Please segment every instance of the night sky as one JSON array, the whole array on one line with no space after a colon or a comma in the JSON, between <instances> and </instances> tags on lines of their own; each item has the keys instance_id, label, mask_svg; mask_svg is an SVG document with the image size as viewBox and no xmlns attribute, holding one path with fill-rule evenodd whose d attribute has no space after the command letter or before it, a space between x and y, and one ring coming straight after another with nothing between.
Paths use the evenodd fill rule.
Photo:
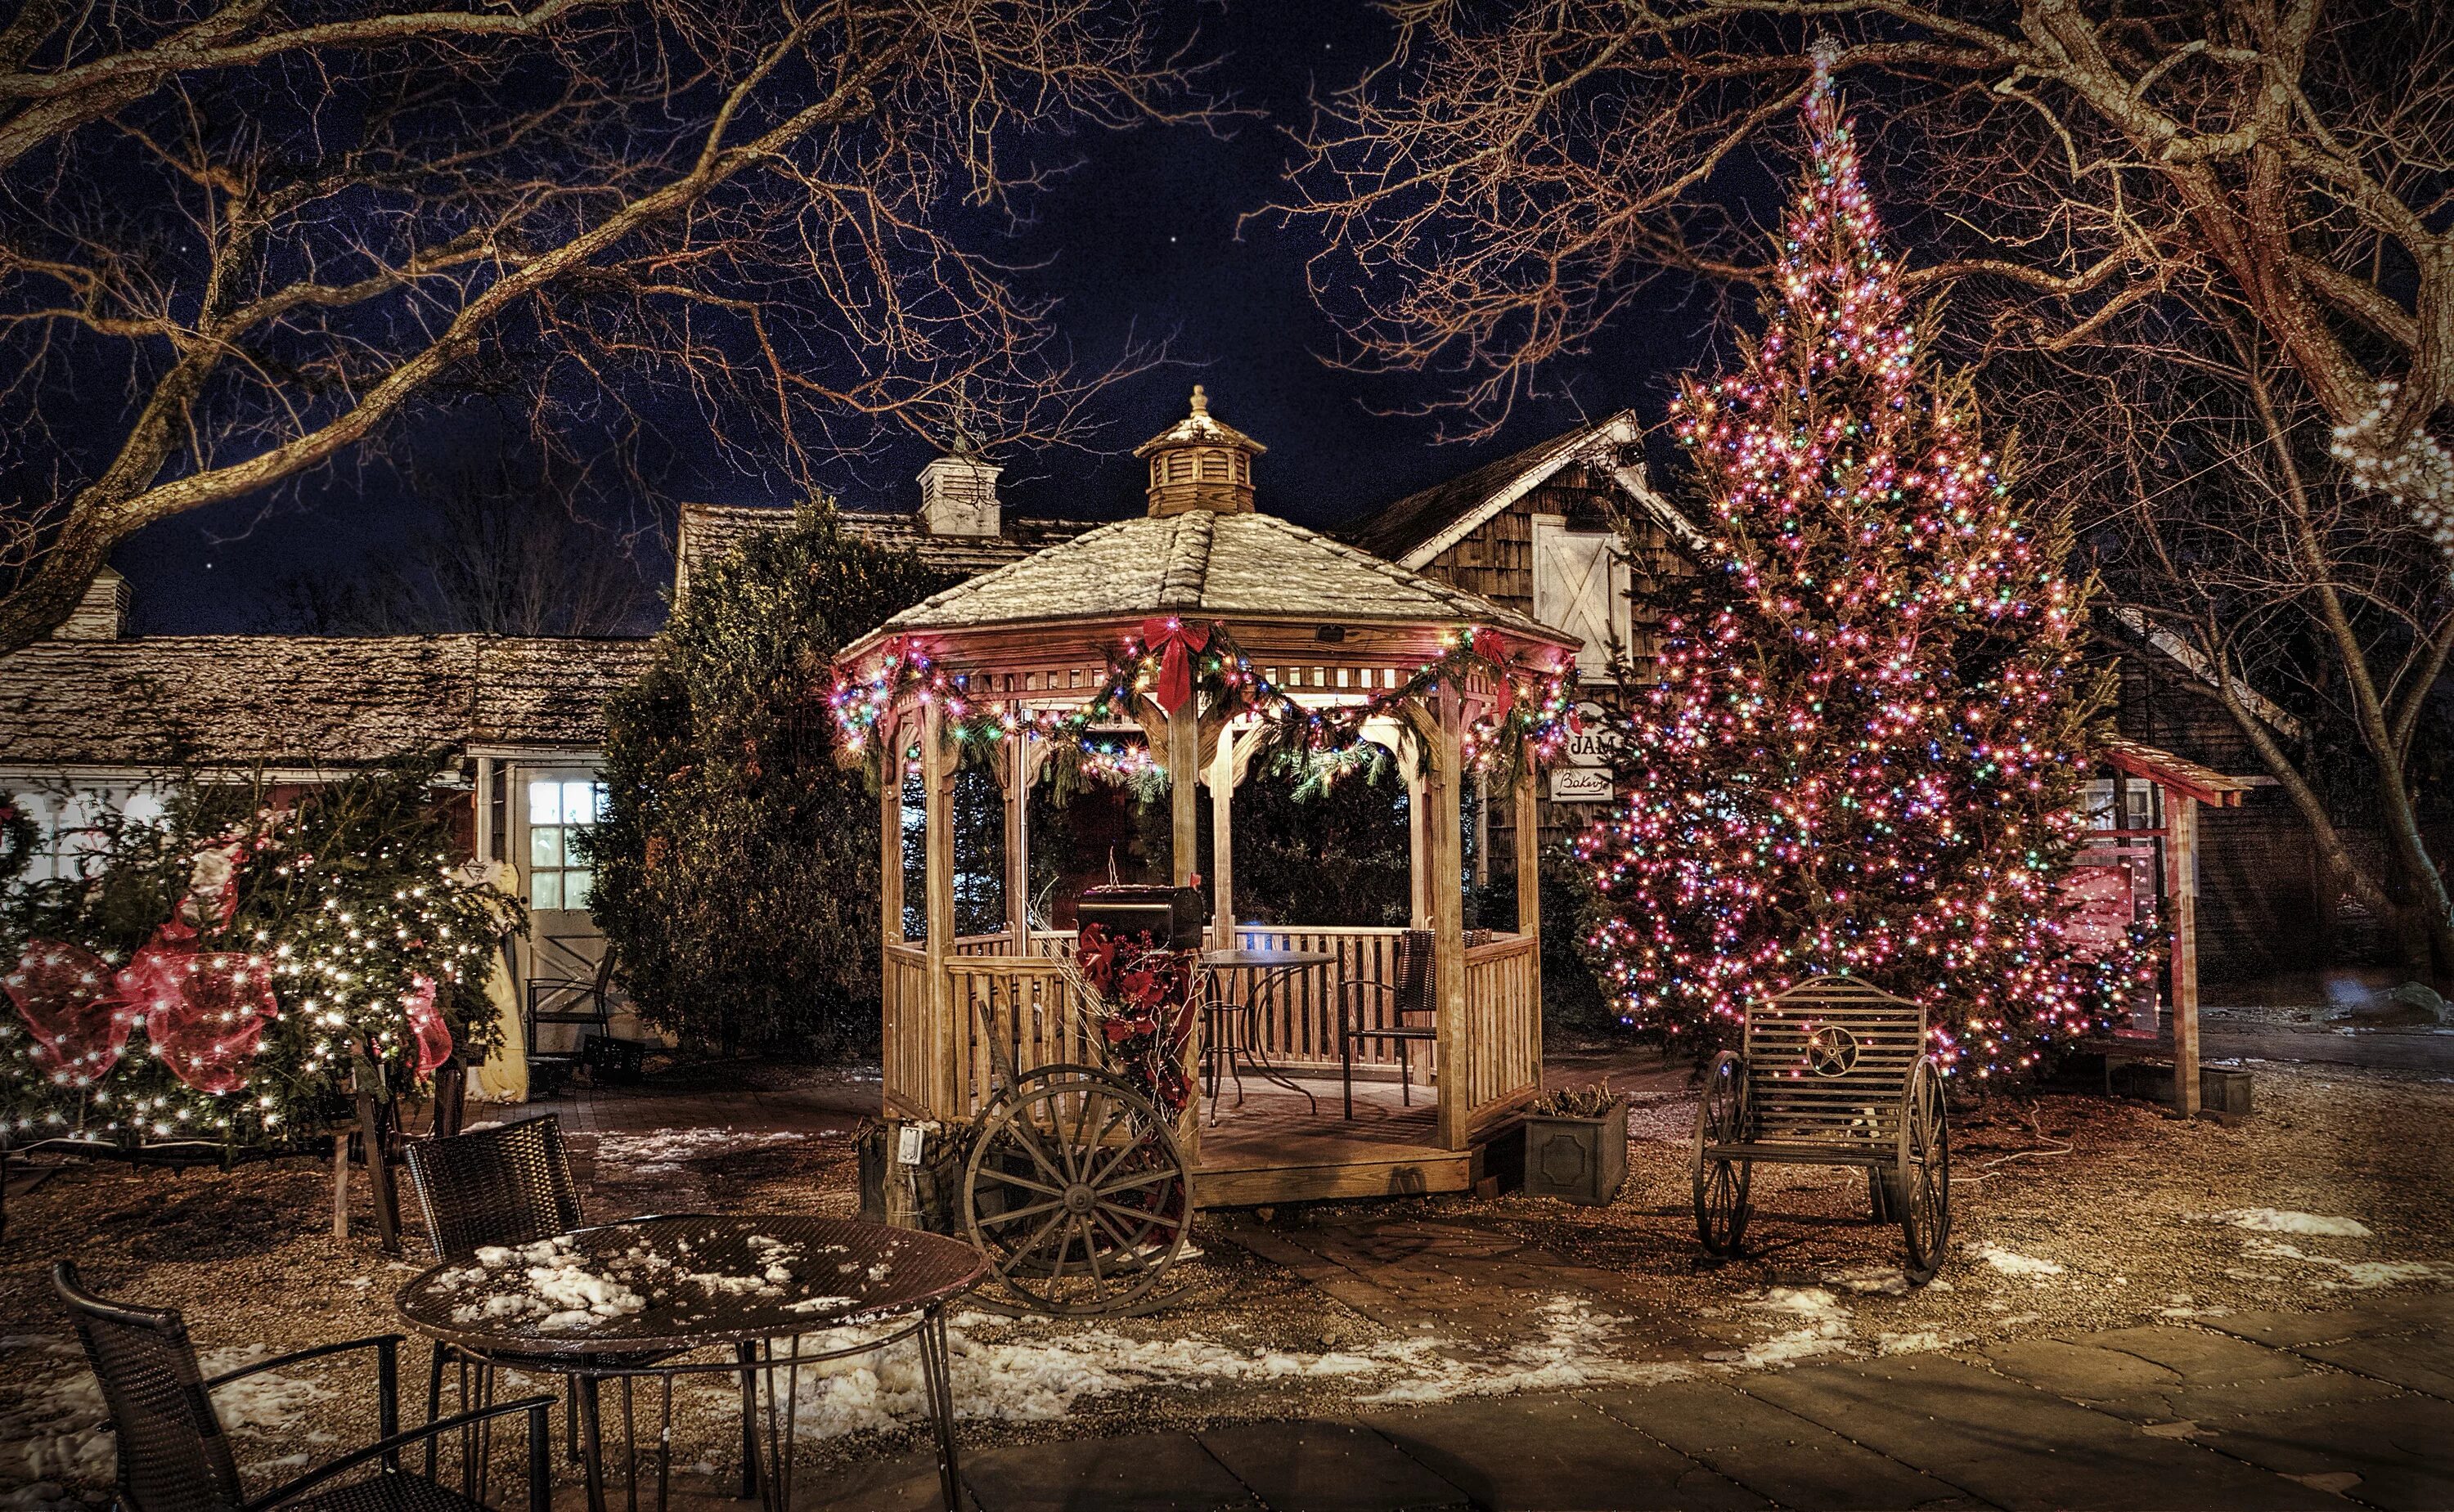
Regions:
<instances>
[{"instance_id":1,"label":"night sky","mask_svg":"<svg viewBox=\"0 0 2454 1512\"><path fill-rule=\"evenodd\" d=\"M1212 81L1254 111L1221 139L1194 127L1076 136L1080 165L1039 202L1036 222L994 251L1016 264L1047 264L1024 275L1024 287L1059 297L1058 329L1086 360L1113 353L1129 334L1166 336L1178 362L1113 388L1107 455L1003 456L1007 507L1022 514L1116 517L1140 510L1141 469L1130 448L1183 413L1192 384L1205 384L1217 413L1270 448L1256 469L1260 507L1310 526L1333 527L1379 505L1580 423L1633 405L1648 421L1659 418L1672 376L1703 354L1709 304L1679 301L1671 288L1597 340L1594 357L1553 369L1546 397L1520 406L1499 437L1472 445L1438 445L1443 417L1405 413L1446 391L1440 378L1363 378L1324 364L1335 333L1303 287L1306 232L1257 222L1237 240L1237 217L1277 195L1289 148L1283 131L1307 120L1309 95L1346 85L1384 52L1389 30L1378 12L1355 2L1297 7L1276 0L1234 0L1177 10L1178 29L1198 25L1208 54L1223 59ZM382 473L352 468L269 510L261 501L189 514L144 532L113 556L135 587L135 628L150 633L266 629L279 582L290 575L344 573L419 529L421 508ZM919 447L843 470L832 485L854 508L908 508L917 500L913 476L927 454ZM464 463L516 440L516 431L433 424L394 436L396 451ZM670 496L738 504L790 504L772 485L683 465L662 483ZM650 583L667 580L669 524L636 504L622 524Z\"/></svg>"}]
</instances>

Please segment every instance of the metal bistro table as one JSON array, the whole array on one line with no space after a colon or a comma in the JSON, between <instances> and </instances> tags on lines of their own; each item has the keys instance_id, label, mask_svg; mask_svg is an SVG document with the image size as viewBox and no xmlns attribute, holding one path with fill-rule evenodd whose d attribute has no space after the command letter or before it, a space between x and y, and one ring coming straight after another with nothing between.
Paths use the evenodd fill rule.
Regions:
<instances>
[{"instance_id":1,"label":"metal bistro table","mask_svg":"<svg viewBox=\"0 0 2454 1512\"><path fill-rule=\"evenodd\" d=\"M1250 986L1244 1005L1228 1004L1215 991L1208 995L1208 1075L1212 1124L1218 1116L1217 1092L1221 1066L1237 1080L1239 1106L1242 1099L1241 1073L1236 1068L1238 1054L1266 1081L1305 1096L1314 1115L1318 1114L1317 1099L1271 1063L1260 1048L1252 1026L1265 1005L1275 1004L1277 993L1300 972L1338 962L1335 954L1314 950L1257 948L1207 950L1200 956L1204 968L1214 976L1237 970L1249 973ZM1236 1039L1217 1031L1231 1022L1239 1031Z\"/></svg>"},{"instance_id":2,"label":"metal bistro table","mask_svg":"<svg viewBox=\"0 0 2454 1512\"><path fill-rule=\"evenodd\" d=\"M948 1512L960 1507L944 1308L986 1276L987 1263L974 1246L953 1238L843 1219L670 1214L585 1228L561 1237L581 1270L618 1282L646 1301L644 1308L572 1329L543 1329L540 1318L482 1317L486 1298L521 1292L529 1263L519 1258L495 1268L460 1261L432 1266L402 1287L395 1305L409 1328L493 1358L522 1357L522 1369L568 1374L577 1400L582 1464L592 1512L604 1510L609 1463L598 1387L617 1381L629 1506L637 1506L640 1467L633 1378L651 1378L657 1395L655 1506L668 1505L674 1378L695 1374L738 1376L742 1394L743 1495L757 1494L766 1512L784 1512L791 1504L800 1368L917 1339ZM808 1350L802 1336L828 1329L880 1324L885 1330L854 1345ZM643 1353L682 1352L652 1363L635 1363ZM694 1360L692 1354L720 1350L726 1358Z\"/></svg>"}]
</instances>

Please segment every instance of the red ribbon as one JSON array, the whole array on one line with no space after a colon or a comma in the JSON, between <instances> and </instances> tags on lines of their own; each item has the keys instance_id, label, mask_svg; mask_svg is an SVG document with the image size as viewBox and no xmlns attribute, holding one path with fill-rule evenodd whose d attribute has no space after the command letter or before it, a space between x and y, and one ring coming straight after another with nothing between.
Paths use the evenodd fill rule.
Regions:
<instances>
[{"instance_id":1,"label":"red ribbon","mask_svg":"<svg viewBox=\"0 0 2454 1512\"><path fill-rule=\"evenodd\" d=\"M1471 634L1469 646L1472 652L1492 665L1497 687L1497 720L1504 724L1512 714L1515 699L1514 669L1505 640L1496 631L1486 627L1477 627Z\"/></svg>"},{"instance_id":2,"label":"red ribbon","mask_svg":"<svg viewBox=\"0 0 2454 1512\"><path fill-rule=\"evenodd\" d=\"M12 969L0 980L0 989L27 1023L35 1043L30 1059L56 1083L72 1085L86 1085L104 1078L118 1062L136 1016L120 1003L110 966L98 957L77 945L48 940L31 940Z\"/></svg>"},{"instance_id":3,"label":"red ribbon","mask_svg":"<svg viewBox=\"0 0 2454 1512\"><path fill-rule=\"evenodd\" d=\"M1148 650L1161 654L1161 667L1156 689L1161 710L1174 714L1192 693L1191 654L1208 646L1212 627L1205 625L1197 629L1173 617L1145 620L1141 636Z\"/></svg>"},{"instance_id":4,"label":"red ribbon","mask_svg":"<svg viewBox=\"0 0 2454 1512\"><path fill-rule=\"evenodd\" d=\"M149 1040L166 1065L186 1084L207 1094L231 1093L244 1085L265 1025L279 1016L270 967L241 952L192 951L163 944L164 930L117 975L117 987L131 1009L143 1013Z\"/></svg>"},{"instance_id":5,"label":"red ribbon","mask_svg":"<svg viewBox=\"0 0 2454 1512\"><path fill-rule=\"evenodd\" d=\"M401 998L413 1033L417 1076L422 1079L429 1076L452 1055L453 1047L451 1032L436 1005L437 985L431 979L421 975L412 979L412 990Z\"/></svg>"}]
</instances>

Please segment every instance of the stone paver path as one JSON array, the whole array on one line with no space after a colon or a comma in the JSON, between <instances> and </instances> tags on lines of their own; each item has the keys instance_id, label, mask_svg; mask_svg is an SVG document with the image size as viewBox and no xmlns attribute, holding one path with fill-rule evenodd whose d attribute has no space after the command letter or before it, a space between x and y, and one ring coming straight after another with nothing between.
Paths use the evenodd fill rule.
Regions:
<instances>
[{"instance_id":1,"label":"stone paver path","mask_svg":"<svg viewBox=\"0 0 2454 1512\"><path fill-rule=\"evenodd\" d=\"M2402 1295L2334 1312L2252 1314L2007 1343L1972 1358L1928 1353L1673 1382L1662 1385L1464 1400L1332 1422L1249 1423L1204 1432L1075 1441L977 1451L965 1460L966 1485L977 1512L1409 1512L1454 1509L1595 1512L1622 1508L2222 1509L2372 1508L2418 1511L2454 1507L2454 1293ZM909 1459L862 1466L814 1491L810 1507L843 1512L936 1506L935 1473Z\"/></svg>"}]
</instances>

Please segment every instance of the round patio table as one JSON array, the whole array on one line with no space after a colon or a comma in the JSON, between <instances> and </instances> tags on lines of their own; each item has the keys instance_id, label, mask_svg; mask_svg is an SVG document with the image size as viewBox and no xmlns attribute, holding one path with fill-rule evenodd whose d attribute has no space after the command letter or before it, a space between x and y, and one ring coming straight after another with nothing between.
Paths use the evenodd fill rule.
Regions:
<instances>
[{"instance_id":1,"label":"round patio table","mask_svg":"<svg viewBox=\"0 0 2454 1512\"><path fill-rule=\"evenodd\" d=\"M602 1381L618 1380L630 1506L637 1506L639 1457L633 1409L633 1378L651 1378L660 1389L655 1505L668 1504L674 1380L693 1373L739 1376L743 1412L743 1495L757 1494L768 1512L790 1507L800 1369L916 1338L948 1512L960 1507L944 1308L985 1278L988 1263L971 1244L948 1237L845 1219L662 1214L586 1228L548 1241L575 1261L547 1263L621 1283L643 1303L638 1309L563 1327L553 1315L485 1316L487 1298L518 1293L530 1262L517 1252L497 1266L464 1261L432 1266L401 1287L395 1307L410 1329L499 1361L517 1356L521 1368L570 1375L578 1403L581 1458L592 1512L604 1512L608 1465L597 1387ZM847 1345L830 1340L813 1346L803 1336L844 1327L881 1329ZM723 1349L732 1358L695 1361L690 1355Z\"/></svg>"},{"instance_id":2,"label":"round patio table","mask_svg":"<svg viewBox=\"0 0 2454 1512\"><path fill-rule=\"evenodd\" d=\"M1266 1081L1305 1096L1315 1116L1318 1112L1317 1099L1268 1060L1252 1029L1262 1004L1275 1002L1277 992L1299 972L1338 962L1336 954L1315 950L1270 948L1237 948L1204 951L1200 957L1205 969L1215 974L1238 970L1250 973L1251 989L1244 1005L1225 1004L1213 992L1207 1002L1214 1032L1231 1022L1239 1031L1234 1039L1221 1032L1210 1033L1209 1068L1212 1124L1217 1119L1217 1090L1221 1064L1237 1083L1239 1106L1242 1099L1241 1077L1236 1064L1238 1054Z\"/></svg>"}]
</instances>

